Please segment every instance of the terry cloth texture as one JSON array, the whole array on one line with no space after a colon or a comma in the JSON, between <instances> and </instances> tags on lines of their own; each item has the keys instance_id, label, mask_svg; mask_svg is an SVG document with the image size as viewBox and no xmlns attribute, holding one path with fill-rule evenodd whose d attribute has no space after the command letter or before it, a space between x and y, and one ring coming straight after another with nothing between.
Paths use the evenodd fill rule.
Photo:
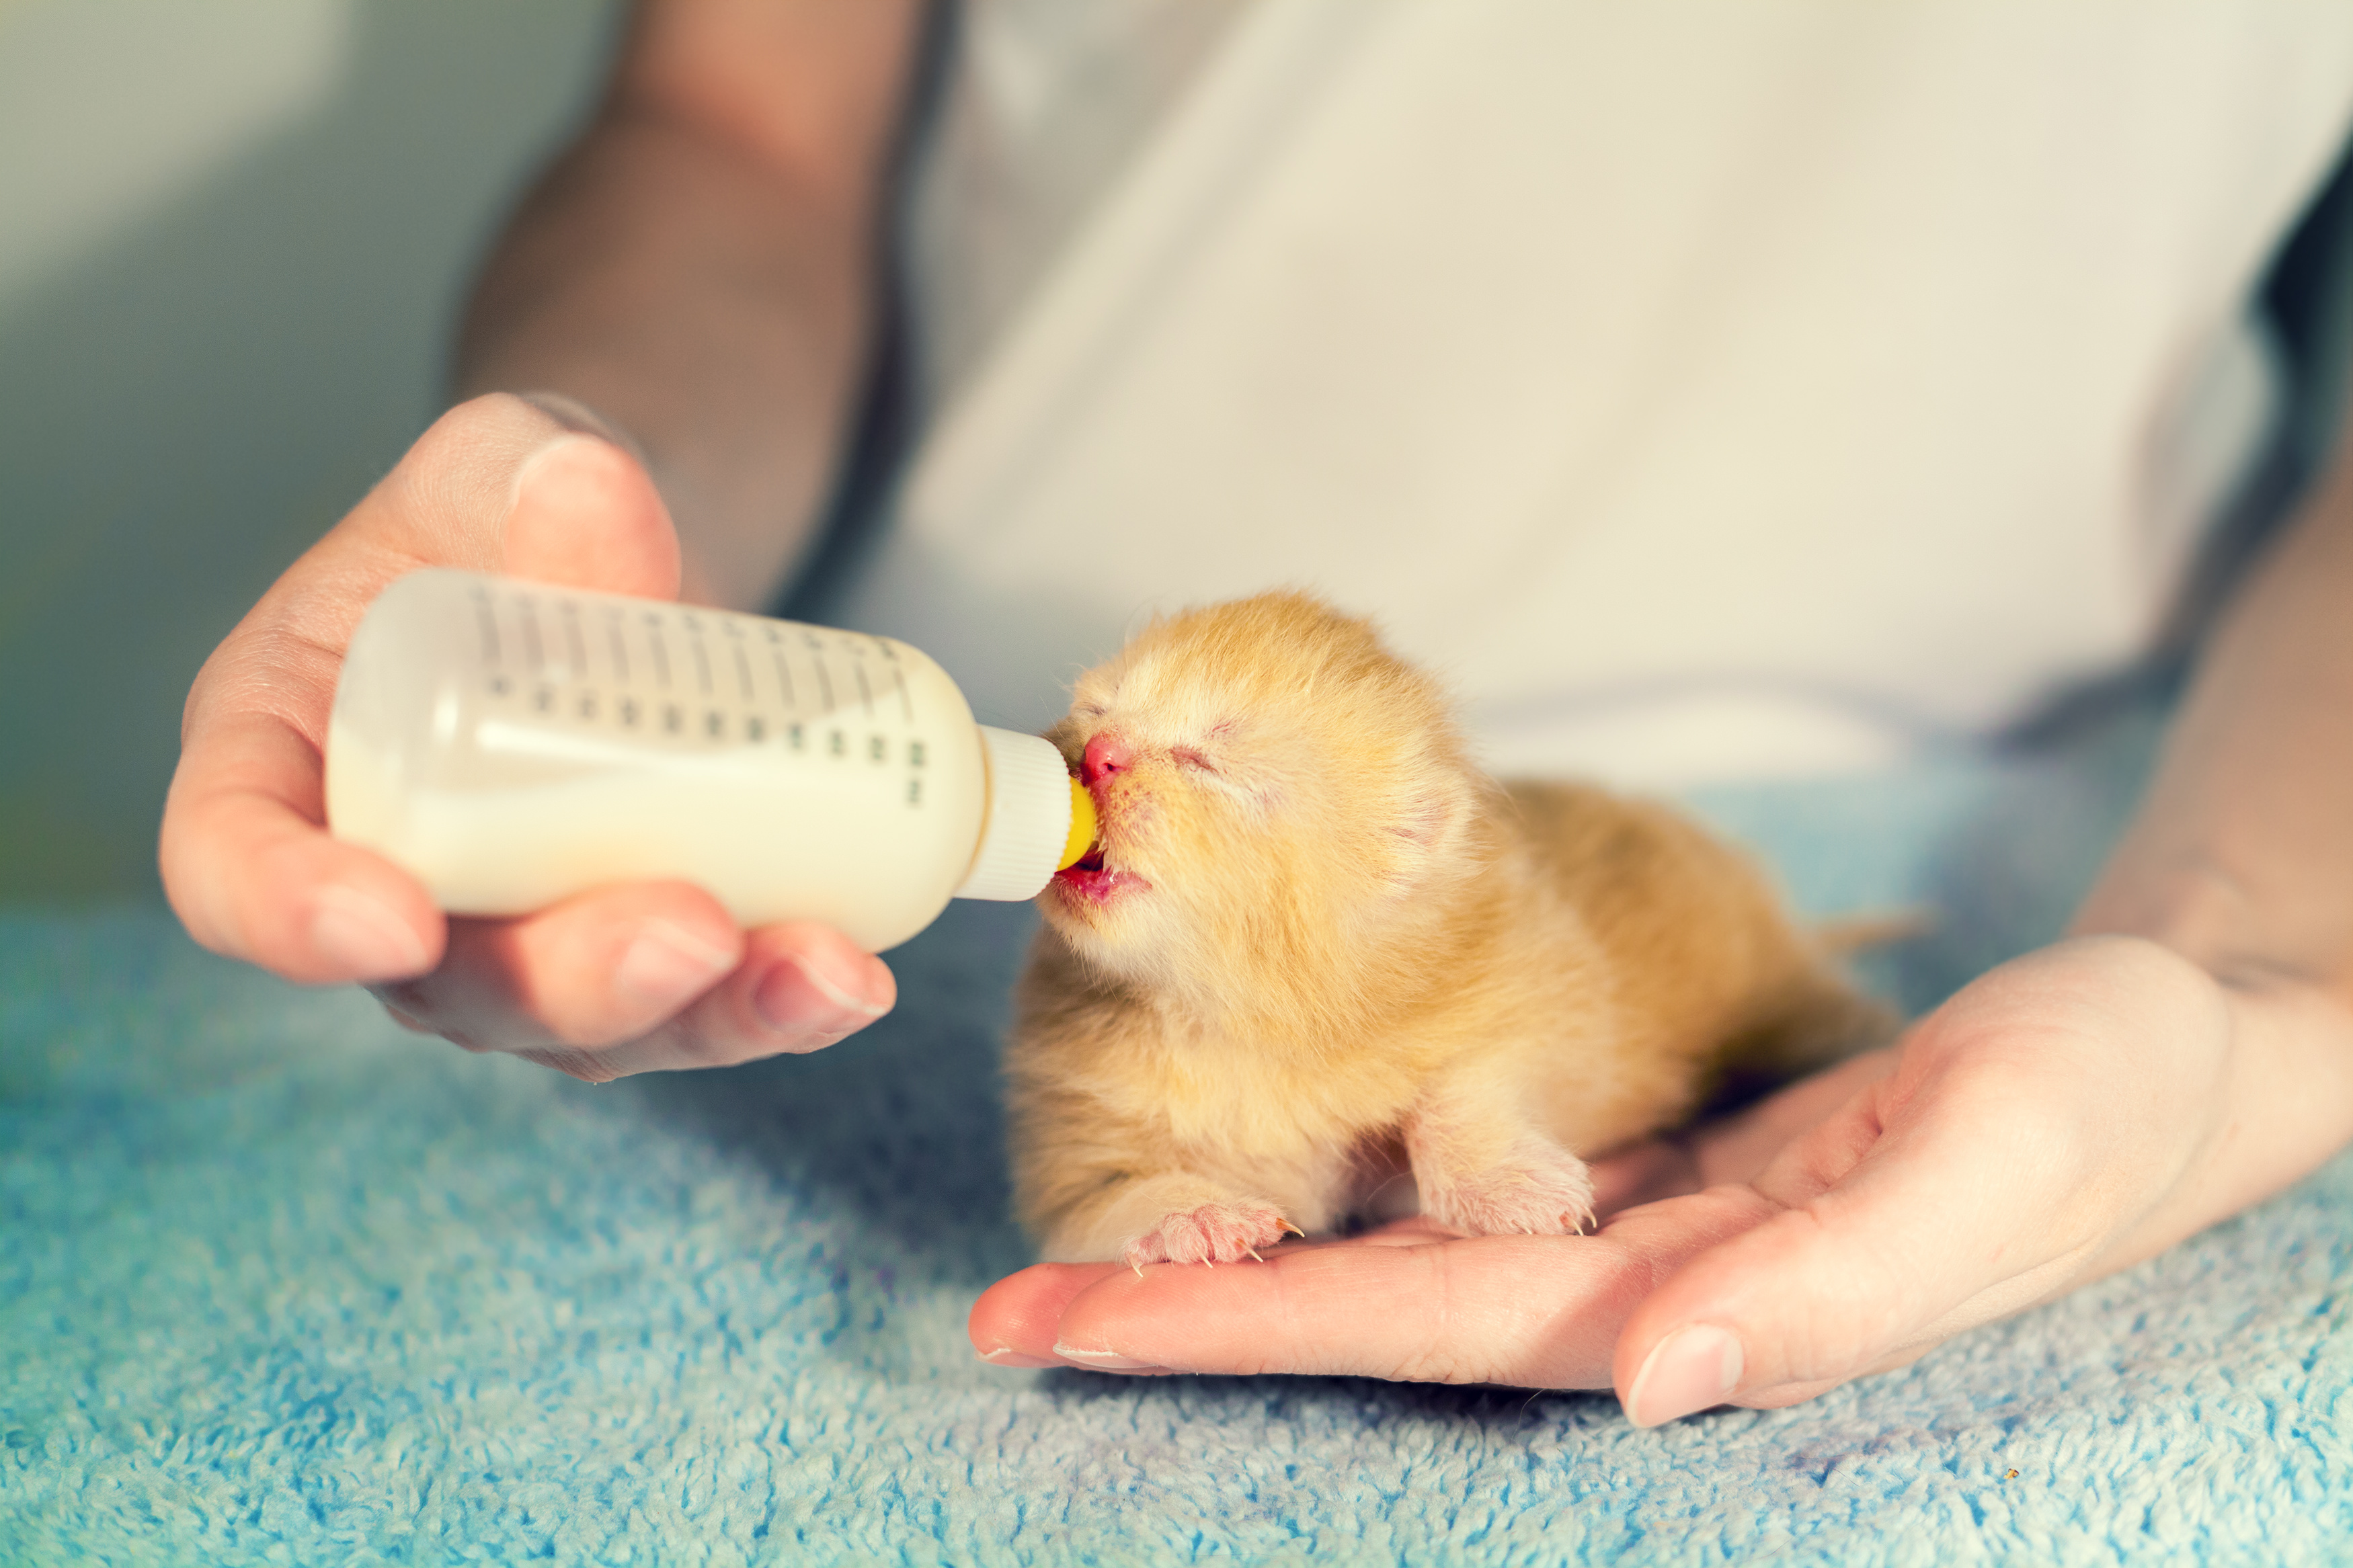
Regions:
<instances>
[{"instance_id":1,"label":"terry cloth texture","mask_svg":"<svg viewBox=\"0 0 2353 1568\"><path fill-rule=\"evenodd\" d=\"M1007 1215L993 1055L1028 910L965 905L899 956L902 1007L869 1033L816 1057L596 1088L399 1033L354 992L301 993L196 952L159 912L0 921L0 1563L1337 1563L2317 1562L2341 1559L2352 1539L2352 1163L2116 1279L1943 1347L1915 1366L1780 1413L1721 1412L1649 1434L1630 1429L1612 1398L1287 1378L1137 1380L981 1365L963 1335L976 1293L1026 1258ZM2051 936L2116 825L2147 754L2147 722L2130 720L2047 757L1941 763L1874 783L1718 792L1698 804L1773 855L1807 906L1825 912L1934 901L1943 927L1881 963L1879 979L1920 1006L1983 963Z\"/></svg>"}]
</instances>

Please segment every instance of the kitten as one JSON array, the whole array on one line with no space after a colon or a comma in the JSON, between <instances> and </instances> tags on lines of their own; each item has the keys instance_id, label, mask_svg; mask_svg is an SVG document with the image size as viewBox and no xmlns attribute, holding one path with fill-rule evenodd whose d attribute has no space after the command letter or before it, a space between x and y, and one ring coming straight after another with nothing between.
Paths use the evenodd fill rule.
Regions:
<instances>
[{"instance_id":1,"label":"kitten","mask_svg":"<svg viewBox=\"0 0 2353 1568\"><path fill-rule=\"evenodd\" d=\"M1667 807L1573 784L1492 783L1470 763L1436 682L1385 651L1370 627L1300 594L1280 593L1187 613L1155 624L1077 684L1070 715L1050 733L1095 797L1098 847L1040 895L1046 921L1020 985L1008 1058L1017 1206L1049 1260L1234 1261L1295 1232L1329 1233L1376 1203L1376 1188L1409 1168L1421 1213L1459 1234L1571 1234L1593 1220L1587 1157L1688 1119L1727 1072L1789 1076L1884 1031L1886 1020L1790 921L1752 863Z\"/></svg>"}]
</instances>

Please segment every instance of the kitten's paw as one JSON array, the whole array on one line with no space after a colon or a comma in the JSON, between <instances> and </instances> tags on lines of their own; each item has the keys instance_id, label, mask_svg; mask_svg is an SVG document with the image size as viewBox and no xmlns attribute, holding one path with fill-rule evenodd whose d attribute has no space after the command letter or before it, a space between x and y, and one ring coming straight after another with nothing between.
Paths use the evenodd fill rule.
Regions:
<instances>
[{"instance_id":1,"label":"kitten's paw","mask_svg":"<svg viewBox=\"0 0 2353 1568\"><path fill-rule=\"evenodd\" d=\"M1144 1264L1166 1261L1182 1263L1232 1263L1278 1244L1286 1233L1300 1234L1279 1211L1270 1206L1248 1204L1210 1204L1165 1216L1156 1226L1125 1241L1121 1259L1139 1270Z\"/></svg>"},{"instance_id":2,"label":"kitten's paw","mask_svg":"<svg viewBox=\"0 0 2353 1568\"><path fill-rule=\"evenodd\" d=\"M1594 1190L1589 1171L1584 1161L1547 1142L1536 1148L1523 1144L1510 1158L1484 1169L1436 1181L1421 1181L1423 1215L1461 1235L1572 1235L1591 1227L1594 1222Z\"/></svg>"}]
</instances>

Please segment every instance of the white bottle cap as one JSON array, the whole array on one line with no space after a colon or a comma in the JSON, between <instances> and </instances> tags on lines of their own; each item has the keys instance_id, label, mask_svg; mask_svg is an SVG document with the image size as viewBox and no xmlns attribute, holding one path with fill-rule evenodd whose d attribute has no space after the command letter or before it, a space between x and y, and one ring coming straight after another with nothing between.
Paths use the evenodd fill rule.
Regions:
<instances>
[{"instance_id":1,"label":"white bottle cap","mask_svg":"<svg viewBox=\"0 0 2353 1568\"><path fill-rule=\"evenodd\" d=\"M965 879L955 891L955 897L1010 901L1028 900L1042 891L1057 870L1070 836L1072 808L1070 770L1059 749L1040 737L979 725L988 778L987 812L979 845Z\"/></svg>"}]
</instances>

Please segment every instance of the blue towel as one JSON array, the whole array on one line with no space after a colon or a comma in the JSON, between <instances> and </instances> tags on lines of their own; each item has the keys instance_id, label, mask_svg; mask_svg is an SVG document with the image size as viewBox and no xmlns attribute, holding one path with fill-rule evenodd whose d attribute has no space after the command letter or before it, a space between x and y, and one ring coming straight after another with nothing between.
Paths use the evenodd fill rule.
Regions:
<instances>
[{"instance_id":1,"label":"blue towel","mask_svg":"<svg viewBox=\"0 0 2353 1568\"><path fill-rule=\"evenodd\" d=\"M2340 1163L2277 1201L2072 1299L1963 1337L1910 1367L1781 1413L1720 1412L1649 1434L1630 1429L1611 1398L1287 1378L1125 1380L1075 1372L1009 1373L975 1361L963 1325L976 1292L1027 1257L1007 1217L994 1050L1029 911L964 905L897 957L904 1001L895 1017L818 1057L597 1087L399 1033L355 992L301 992L198 953L154 910L0 921L0 1563L948 1563L1788 1562L1792 1563L2341 1561L2353 1542L2347 1276L2353 1262L2353 1164ZM1939 931L1880 958L1874 978L1913 1007L2055 931L2128 806L2153 723L2141 713L2034 756L1947 758L1872 782L1708 792L1694 804L1769 854L1805 906L1823 912L1934 902Z\"/></svg>"}]
</instances>

